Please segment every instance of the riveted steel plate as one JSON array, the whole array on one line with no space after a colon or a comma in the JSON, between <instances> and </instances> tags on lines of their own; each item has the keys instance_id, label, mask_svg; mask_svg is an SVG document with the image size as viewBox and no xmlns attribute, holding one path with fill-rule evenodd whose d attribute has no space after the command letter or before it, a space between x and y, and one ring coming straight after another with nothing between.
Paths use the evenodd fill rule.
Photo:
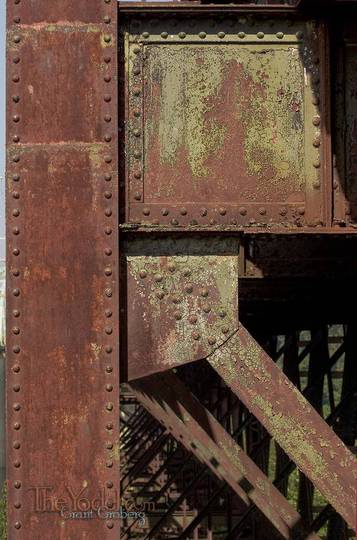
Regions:
<instances>
[{"instance_id":1,"label":"riveted steel plate","mask_svg":"<svg viewBox=\"0 0 357 540\"><path fill-rule=\"evenodd\" d=\"M324 37L321 28L313 21L275 19L271 20L248 16L225 21L212 19L162 18L156 22L143 18L128 22L123 37L127 60L126 77L126 136L127 222L171 226L204 225L257 226L288 226L321 225L325 223L323 163L324 132L320 115L323 99L320 91L323 75L320 55Z\"/></svg>"},{"instance_id":2,"label":"riveted steel plate","mask_svg":"<svg viewBox=\"0 0 357 540\"><path fill-rule=\"evenodd\" d=\"M238 240L234 238L226 238L189 236L166 239L154 238L148 239L131 239L125 244L128 299L126 308L128 321L127 346L128 354L128 376L130 380L206 357L229 338L238 325Z\"/></svg>"},{"instance_id":3,"label":"riveted steel plate","mask_svg":"<svg viewBox=\"0 0 357 540\"><path fill-rule=\"evenodd\" d=\"M119 467L118 444L119 407L117 266L118 254L116 104L116 7L114 3L97 0L76 3L76 9L68 1L50 2L37 1L21 2L10 0L8 4L7 215L7 424L8 538L44 539L49 538L119 538L119 522L95 514L98 504L105 505L109 499L118 502ZM73 519L73 511L93 510L93 519Z\"/></svg>"}]
</instances>

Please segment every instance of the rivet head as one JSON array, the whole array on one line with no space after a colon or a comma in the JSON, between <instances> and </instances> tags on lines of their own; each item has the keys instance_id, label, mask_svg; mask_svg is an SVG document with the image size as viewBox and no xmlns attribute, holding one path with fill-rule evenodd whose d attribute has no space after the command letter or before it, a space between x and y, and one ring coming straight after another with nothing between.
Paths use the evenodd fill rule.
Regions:
<instances>
[{"instance_id":1,"label":"rivet head","mask_svg":"<svg viewBox=\"0 0 357 540\"><path fill-rule=\"evenodd\" d=\"M112 468L113 466L113 461L107 461L106 463L106 467L108 468Z\"/></svg>"},{"instance_id":2,"label":"rivet head","mask_svg":"<svg viewBox=\"0 0 357 540\"><path fill-rule=\"evenodd\" d=\"M162 274L155 274L154 278L156 282L162 282L163 278Z\"/></svg>"},{"instance_id":3,"label":"rivet head","mask_svg":"<svg viewBox=\"0 0 357 540\"><path fill-rule=\"evenodd\" d=\"M317 190L320 189L321 185L322 184L318 181L314 181L316 182L313 182L313 188Z\"/></svg>"},{"instance_id":4,"label":"rivet head","mask_svg":"<svg viewBox=\"0 0 357 540\"><path fill-rule=\"evenodd\" d=\"M211 345L214 345L216 343L216 339L212 336L211 335L208 339L208 343Z\"/></svg>"},{"instance_id":5,"label":"rivet head","mask_svg":"<svg viewBox=\"0 0 357 540\"><path fill-rule=\"evenodd\" d=\"M14 182L15 180L16 182L20 180L20 175L18 174L14 174L12 178Z\"/></svg>"},{"instance_id":6,"label":"rivet head","mask_svg":"<svg viewBox=\"0 0 357 540\"><path fill-rule=\"evenodd\" d=\"M304 35L302 31L298 31L297 33L296 31L296 35L297 39L301 40L301 38L302 40Z\"/></svg>"},{"instance_id":7,"label":"rivet head","mask_svg":"<svg viewBox=\"0 0 357 540\"><path fill-rule=\"evenodd\" d=\"M14 526L16 530L17 528L17 530L21 529L21 522L15 522Z\"/></svg>"},{"instance_id":8,"label":"rivet head","mask_svg":"<svg viewBox=\"0 0 357 540\"><path fill-rule=\"evenodd\" d=\"M19 422L15 422L13 425L13 428L17 431L19 431L21 427L21 424Z\"/></svg>"},{"instance_id":9,"label":"rivet head","mask_svg":"<svg viewBox=\"0 0 357 540\"><path fill-rule=\"evenodd\" d=\"M200 213L202 217L208 216L207 215L207 209L205 208L201 208Z\"/></svg>"},{"instance_id":10,"label":"rivet head","mask_svg":"<svg viewBox=\"0 0 357 540\"><path fill-rule=\"evenodd\" d=\"M20 97L17 95L15 95L12 97L13 101L13 102L18 103L20 101Z\"/></svg>"},{"instance_id":11,"label":"rivet head","mask_svg":"<svg viewBox=\"0 0 357 540\"><path fill-rule=\"evenodd\" d=\"M15 489L17 489L21 488L21 482L19 481L15 481L14 484Z\"/></svg>"},{"instance_id":12,"label":"rivet head","mask_svg":"<svg viewBox=\"0 0 357 540\"><path fill-rule=\"evenodd\" d=\"M138 97L139 96L141 95L141 89L138 87L134 87L133 90L133 95Z\"/></svg>"},{"instance_id":13,"label":"rivet head","mask_svg":"<svg viewBox=\"0 0 357 540\"><path fill-rule=\"evenodd\" d=\"M104 77L104 81L108 83L111 81L111 76L109 75L105 75Z\"/></svg>"},{"instance_id":14,"label":"rivet head","mask_svg":"<svg viewBox=\"0 0 357 540\"><path fill-rule=\"evenodd\" d=\"M312 104L316 106L318 106L320 104L320 100L319 96L315 95L314 95L312 99Z\"/></svg>"},{"instance_id":15,"label":"rivet head","mask_svg":"<svg viewBox=\"0 0 357 540\"><path fill-rule=\"evenodd\" d=\"M110 521L108 521L107 520L106 525L108 529L113 529L114 527L114 523Z\"/></svg>"},{"instance_id":16,"label":"rivet head","mask_svg":"<svg viewBox=\"0 0 357 540\"><path fill-rule=\"evenodd\" d=\"M142 177L141 171L137 171L134 173L134 177L137 179L141 179L141 175Z\"/></svg>"},{"instance_id":17,"label":"rivet head","mask_svg":"<svg viewBox=\"0 0 357 540\"><path fill-rule=\"evenodd\" d=\"M15 309L12 313L15 318L18 318L20 315L20 311Z\"/></svg>"},{"instance_id":18,"label":"rivet head","mask_svg":"<svg viewBox=\"0 0 357 540\"><path fill-rule=\"evenodd\" d=\"M18 392L20 391L20 386L21 385L17 384L13 386L13 391L17 393Z\"/></svg>"},{"instance_id":19,"label":"rivet head","mask_svg":"<svg viewBox=\"0 0 357 540\"><path fill-rule=\"evenodd\" d=\"M161 213L163 216L167 216L169 214L169 210L167 208L163 208L161 211Z\"/></svg>"},{"instance_id":20,"label":"rivet head","mask_svg":"<svg viewBox=\"0 0 357 540\"><path fill-rule=\"evenodd\" d=\"M108 411L112 411L114 407L113 403L109 402L106 405L106 410Z\"/></svg>"},{"instance_id":21,"label":"rivet head","mask_svg":"<svg viewBox=\"0 0 357 540\"><path fill-rule=\"evenodd\" d=\"M227 314L225 310L219 310L218 314L220 318L225 318Z\"/></svg>"},{"instance_id":22,"label":"rivet head","mask_svg":"<svg viewBox=\"0 0 357 540\"><path fill-rule=\"evenodd\" d=\"M277 31L276 36L278 39L283 39L284 35L284 33L282 32L278 32Z\"/></svg>"},{"instance_id":23,"label":"rivet head","mask_svg":"<svg viewBox=\"0 0 357 540\"><path fill-rule=\"evenodd\" d=\"M147 39L147 38L151 37L150 36L149 32L146 31L142 33L143 38Z\"/></svg>"},{"instance_id":24,"label":"rivet head","mask_svg":"<svg viewBox=\"0 0 357 540\"><path fill-rule=\"evenodd\" d=\"M22 38L18 35L15 35L13 39L14 43L20 43L21 39Z\"/></svg>"},{"instance_id":25,"label":"rivet head","mask_svg":"<svg viewBox=\"0 0 357 540\"><path fill-rule=\"evenodd\" d=\"M20 214L20 213L19 209L14 209L12 213L12 214L14 217L18 217Z\"/></svg>"},{"instance_id":26,"label":"rivet head","mask_svg":"<svg viewBox=\"0 0 357 540\"><path fill-rule=\"evenodd\" d=\"M187 214L187 209L183 207L183 208L180 209L180 213L183 217L184 216Z\"/></svg>"},{"instance_id":27,"label":"rivet head","mask_svg":"<svg viewBox=\"0 0 357 540\"><path fill-rule=\"evenodd\" d=\"M205 313L209 313L211 310L210 306L208 304L204 304L202 308Z\"/></svg>"},{"instance_id":28,"label":"rivet head","mask_svg":"<svg viewBox=\"0 0 357 540\"><path fill-rule=\"evenodd\" d=\"M111 61L111 57L107 55L104 57L104 62L106 63L110 63Z\"/></svg>"},{"instance_id":29,"label":"rivet head","mask_svg":"<svg viewBox=\"0 0 357 540\"><path fill-rule=\"evenodd\" d=\"M223 334L227 334L229 332L229 328L225 326L225 327L222 328L222 332Z\"/></svg>"},{"instance_id":30,"label":"rivet head","mask_svg":"<svg viewBox=\"0 0 357 540\"><path fill-rule=\"evenodd\" d=\"M182 316L180 312L176 312L175 311L174 316L176 320L181 320L182 318Z\"/></svg>"},{"instance_id":31,"label":"rivet head","mask_svg":"<svg viewBox=\"0 0 357 540\"><path fill-rule=\"evenodd\" d=\"M15 441L13 444L13 448L16 449L20 449L21 445L19 441Z\"/></svg>"},{"instance_id":32,"label":"rivet head","mask_svg":"<svg viewBox=\"0 0 357 540\"><path fill-rule=\"evenodd\" d=\"M209 294L208 290L207 289L203 289L200 291L200 295L203 297L207 297Z\"/></svg>"},{"instance_id":33,"label":"rivet head","mask_svg":"<svg viewBox=\"0 0 357 540\"><path fill-rule=\"evenodd\" d=\"M106 346L105 349L106 353L108 354L112 353L113 350L111 346Z\"/></svg>"},{"instance_id":34,"label":"rivet head","mask_svg":"<svg viewBox=\"0 0 357 540\"><path fill-rule=\"evenodd\" d=\"M106 425L106 429L109 431L113 430L113 423L107 423Z\"/></svg>"},{"instance_id":35,"label":"rivet head","mask_svg":"<svg viewBox=\"0 0 357 540\"><path fill-rule=\"evenodd\" d=\"M162 31L161 36L163 39L167 39L168 35L168 33L167 32L163 32Z\"/></svg>"},{"instance_id":36,"label":"rivet head","mask_svg":"<svg viewBox=\"0 0 357 540\"><path fill-rule=\"evenodd\" d=\"M245 32L241 31L238 33L238 37L241 39L245 38L246 35Z\"/></svg>"},{"instance_id":37,"label":"rivet head","mask_svg":"<svg viewBox=\"0 0 357 540\"><path fill-rule=\"evenodd\" d=\"M266 209L263 207L262 206L259 210L259 214L262 215L266 215Z\"/></svg>"},{"instance_id":38,"label":"rivet head","mask_svg":"<svg viewBox=\"0 0 357 540\"><path fill-rule=\"evenodd\" d=\"M18 123L20 120L20 116L18 115L14 115L13 118L13 122Z\"/></svg>"},{"instance_id":39,"label":"rivet head","mask_svg":"<svg viewBox=\"0 0 357 540\"><path fill-rule=\"evenodd\" d=\"M14 467L16 468L20 468L21 466L21 462L19 460L15 460L13 463Z\"/></svg>"},{"instance_id":40,"label":"rivet head","mask_svg":"<svg viewBox=\"0 0 357 540\"><path fill-rule=\"evenodd\" d=\"M141 135L141 130L139 129L135 129L134 128L133 133L135 137L140 137Z\"/></svg>"},{"instance_id":41,"label":"rivet head","mask_svg":"<svg viewBox=\"0 0 357 540\"><path fill-rule=\"evenodd\" d=\"M112 255L112 251L111 248L106 248L104 251L107 256L108 256Z\"/></svg>"},{"instance_id":42,"label":"rivet head","mask_svg":"<svg viewBox=\"0 0 357 540\"><path fill-rule=\"evenodd\" d=\"M171 225L176 226L180 225L179 224L178 220L174 218L174 219L171 220Z\"/></svg>"},{"instance_id":43,"label":"rivet head","mask_svg":"<svg viewBox=\"0 0 357 540\"><path fill-rule=\"evenodd\" d=\"M246 208L242 207L238 209L240 210L239 211L240 215L244 216L248 213L247 212Z\"/></svg>"},{"instance_id":44,"label":"rivet head","mask_svg":"<svg viewBox=\"0 0 357 540\"><path fill-rule=\"evenodd\" d=\"M185 286L185 291L186 293L191 294L193 291L193 284L188 284L186 285Z\"/></svg>"},{"instance_id":45,"label":"rivet head","mask_svg":"<svg viewBox=\"0 0 357 540\"><path fill-rule=\"evenodd\" d=\"M106 309L105 312L106 317L109 318L112 316L112 311L110 309Z\"/></svg>"},{"instance_id":46,"label":"rivet head","mask_svg":"<svg viewBox=\"0 0 357 540\"><path fill-rule=\"evenodd\" d=\"M107 114L104 116L105 123L106 121L107 123L111 122L111 116Z\"/></svg>"},{"instance_id":47,"label":"rivet head","mask_svg":"<svg viewBox=\"0 0 357 540\"><path fill-rule=\"evenodd\" d=\"M106 487L108 488L112 488L113 486L113 482L109 481L106 482Z\"/></svg>"},{"instance_id":48,"label":"rivet head","mask_svg":"<svg viewBox=\"0 0 357 540\"><path fill-rule=\"evenodd\" d=\"M321 139L320 136L316 136L313 142L313 146L317 148L320 147L321 143Z\"/></svg>"},{"instance_id":49,"label":"rivet head","mask_svg":"<svg viewBox=\"0 0 357 540\"><path fill-rule=\"evenodd\" d=\"M114 330L110 327L106 327L105 329L105 333L108 335L111 335L113 331Z\"/></svg>"},{"instance_id":50,"label":"rivet head","mask_svg":"<svg viewBox=\"0 0 357 540\"><path fill-rule=\"evenodd\" d=\"M13 254L14 256L18 256L20 254L20 250L18 248L14 248L13 250Z\"/></svg>"},{"instance_id":51,"label":"rivet head","mask_svg":"<svg viewBox=\"0 0 357 540\"><path fill-rule=\"evenodd\" d=\"M112 175L109 173L105 173L104 178L107 182L111 181L112 179Z\"/></svg>"},{"instance_id":52,"label":"rivet head","mask_svg":"<svg viewBox=\"0 0 357 540\"><path fill-rule=\"evenodd\" d=\"M221 40L222 39L225 37L225 32L221 31L219 33L218 31L218 36Z\"/></svg>"},{"instance_id":53,"label":"rivet head","mask_svg":"<svg viewBox=\"0 0 357 540\"><path fill-rule=\"evenodd\" d=\"M134 197L134 198L136 201L140 201L142 197L141 193L139 192L135 192Z\"/></svg>"},{"instance_id":54,"label":"rivet head","mask_svg":"<svg viewBox=\"0 0 357 540\"><path fill-rule=\"evenodd\" d=\"M107 366L106 368L106 372L108 373L112 373L113 372L113 368L111 366Z\"/></svg>"},{"instance_id":55,"label":"rivet head","mask_svg":"<svg viewBox=\"0 0 357 540\"><path fill-rule=\"evenodd\" d=\"M143 211L143 215L145 216L149 216L150 214L150 209L148 208L144 208Z\"/></svg>"},{"instance_id":56,"label":"rivet head","mask_svg":"<svg viewBox=\"0 0 357 540\"><path fill-rule=\"evenodd\" d=\"M186 33L184 32L179 32L179 34L178 34L180 38L180 39L184 39L186 37Z\"/></svg>"},{"instance_id":57,"label":"rivet head","mask_svg":"<svg viewBox=\"0 0 357 540\"><path fill-rule=\"evenodd\" d=\"M107 217L113 216L112 215L112 210L109 208L108 207L105 211L106 218Z\"/></svg>"},{"instance_id":58,"label":"rivet head","mask_svg":"<svg viewBox=\"0 0 357 540\"><path fill-rule=\"evenodd\" d=\"M198 340L200 339L200 334L197 332L193 332L192 334L192 338L197 341Z\"/></svg>"},{"instance_id":59,"label":"rivet head","mask_svg":"<svg viewBox=\"0 0 357 540\"><path fill-rule=\"evenodd\" d=\"M105 290L105 295L110 298L111 296L112 298L112 289L108 288L106 289Z\"/></svg>"},{"instance_id":60,"label":"rivet head","mask_svg":"<svg viewBox=\"0 0 357 540\"><path fill-rule=\"evenodd\" d=\"M138 54L140 51L140 47L136 45L136 46L133 47L133 50L134 54Z\"/></svg>"},{"instance_id":61,"label":"rivet head","mask_svg":"<svg viewBox=\"0 0 357 540\"><path fill-rule=\"evenodd\" d=\"M14 135L13 137L13 141L14 143L18 143L20 141L20 137L18 135Z\"/></svg>"},{"instance_id":62,"label":"rivet head","mask_svg":"<svg viewBox=\"0 0 357 540\"><path fill-rule=\"evenodd\" d=\"M202 39L206 38L207 35L206 32L201 31L200 33L199 31L199 37Z\"/></svg>"},{"instance_id":63,"label":"rivet head","mask_svg":"<svg viewBox=\"0 0 357 540\"><path fill-rule=\"evenodd\" d=\"M197 316L195 315L190 315L189 320L189 321L191 324L195 324L197 321Z\"/></svg>"},{"instance_id":64,"label":"rivet head","mask_svg":"<svg viewBox=\"0 0 357 540\"><path fill-rule=\"evenodd\" d=\"M107 15L105 15L103 20L104 20L105 23L108 24L111 22L111 17Z\"/></svg>"},{"instance_id":65,"label":"rivet head","mask_svg":"<svg viewBox=\"0 0 357 540\"><path fill-rule=\"evenodd\" d=\"M176 268L176 266L174 262L169 262L167 266L169 271L171 272L175 272Z\"/></svg>"},{"instance_id":66,"label":"rivet head","mask_svg":"<svg viewBox=\"0 0 357 540\"><path fill-rule=\"evenodd\" d=\"M316 169L320 168L321 164L319 160L317 160L313 162L314 169L315 167Z\"/></svg>"},{"instance_id":67,"label":"rivet head","mask_svg":"<svg viewBox=\"0 0 357 540\"><path fill-rule=\"evenodd\" d=\"M112 39L110 35L105 35L104 38L105 43L110 43Z\"/></svg>"},{"instance_id":68,"label":"rivet head","mask_svg":"<svg viewBox=\"0 0 357 540\"><path fill-rule=\"evenodd\" d=\"M109 384L107 384L106 387L106 391L110 392L113 391L113 385Z\"/></svg>"},{"instance_id":69,"label":"rivet head","mask_svg":"<svg viewBox=\"0 0 357 540\"><path fill-rule=\"evenodd\" d=\"M19 75L15 75L12 77L12 81L16 83L20 81L20 79Z\"/></svg>"},{"instance_id":70,"label":"rivet head","mask_svg":"<svg viewBox=\"0 0 357 540\"><path fill-rule=\"evenodd\" d=\"M20 352L20 347L17 345L12 348L14 349L12 349L15 354L19 354Z\"/></svg>"},{"instance_id":71,"label":"rivet head","mask_svg":"<svg viewBox=\"0 0 357 540\"><path fill-rule=\"evenodd\" d=\"M134 156L136 159L140 159L141 157L141 151L137 150L134 151Z\"/></svg>"},{"instance_id":72,"label":"rivet head","mask_svg":"<svg viewBox=\"0 0 357 540\"><path fill-rule=\"evenodd\" d=\"M12 366L14 367L12 368L14 373L19 373L20 371L20 366L16 364L17 365Z\"/></svg>"},{"instance_id":73,"label":"rivet head","mask_svg":"<svg viewBox=\"0 0 357 540\"><path fill-rule=\"evenodd\" d=\"M13 18L15 24L19 24L21 21L20 17L19 16L15 16L14 19Z\"/></svg>"},{"instance_id":74,"label":"rivet head","mask_svg":"<svg viewBox=\"0 0 357 540\"><path fill-rule=\"evenodd\" d=\"M20 509L21 507L21 503L20 502L16 502L15 501L14 506L16 509Z\"/></svg>"},{"instance_id":75,"label":"rivet head","mask_svg":"<svg viewBox=\"0 0 357 540\"><path fill-rule=\"evenodd\" d=\"M156 297L160 300L162 300L164 298L165 294L162 290L160 290L156 292Z\"/></svg>"},{"instance_id":76,"label":"rivet head","mask_svg":"<svg viewBox=\"0 0 357 540\"><path fill-rule=\"evenodd\" d=\"M304 207L300 207L298 210L299 215L304 215L305 213L305 209Z\"/></svg>"},{"instance_id":77,"label":"rivet head","mask_svg":"<svg viewBox=\"0 0 357 540\"><path fill-rule=\"evenodd\" d=\"M313 125L317 127L318 126L320 126L321 120L319 116L315 116L313 120Z\"/></svg>"},{"instance_id":78,"label":"rivet head","mask_svg":"<svg viewBox=\"0 0 357 540\"><path fill-rule=\"evenodd\" d=\"M282 208L279 213L280 213L281 216L286 216L287 214L287 210L286 208Z\"/></svg>"},{"instance_id":79,"label":"rivet head","mask_svg":"<svg viewBox=\"0 0 357 540\"><path fill-rule=\"evenodd\" d=\"M174 296L172 297L172 301L174 304L178 304L182 302L181 301L180 297L176 296Z\"/></svg>"},{"instance_id":80,"label":"rivet head","mask_svg":"<svg viewBox=\"0 0 357 540\"><path fill-rule=\"evenodd\" d=\"M264 32L259 32L258 31L257 36L259 39L263 39L265 36Z\"/></svg>"},{"instance_id":81,"label":"rivet head","mask_svg":"<svg viewBox=\"0 0 357 540\"><path fill-rule=\"evenodd\" d=\"M222 216L226 215L226 208L219 208L219 214Z\"/></svg>"},{"instance_id":82,"label":"rivet head","mask_svg":"<svg viewBox=\"0 0 357 540\"><path fill-rule=\"evenodd\" d=\"M19 269L14 269L12 272L12 273L14 277L18 277L20 274L20 273Z\"/></svg>"},{"instance_id":83,"label":"rivet head","mask_svg":"<svg viewBox=\"0 0 357 540\"><path fill-rule=\"evenodd\" d=\"M17 297L20 296L20 290L17 288L13 290L13 296Z\"/></svg>"},{"instance_id":84,"label":"rivet head","mask_svg":"<svg viewBox=\"0 0 357 540\"><path fill-rule=\"evenodd\" d=\"M105 231L105 234L109 236L110 235L112 234L112 229L110 227L106 227L104 231Z\"/></svg>"},{"instance_id":85,"label":"rivet head","mask_svg":"<svg viewBox=\"0 0 357 540\"><path fill-rule=\"evenodd\" d=\"M146 270L144 269L142 269L142 271L141 269L139 273L140 277L140 278L145 279L147 276L148 275Z\"/></svg>"},{"instance_id":86,"label":"rivet head","mask_svg":"<svg viewBox=\"0 0 357 540\"><path fill-rule=\"evenodd\" d=\"M104 196L106 199L110 199L112 197L112 193L108 191L106 191L104 192Z\"/></svg>"}]
</instances>

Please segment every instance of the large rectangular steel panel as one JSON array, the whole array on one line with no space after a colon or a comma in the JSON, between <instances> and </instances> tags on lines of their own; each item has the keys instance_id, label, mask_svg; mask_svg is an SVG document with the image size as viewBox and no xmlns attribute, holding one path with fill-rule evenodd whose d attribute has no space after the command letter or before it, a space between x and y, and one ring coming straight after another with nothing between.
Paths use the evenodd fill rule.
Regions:
<instances>
[{"instance_id":1,"label":"large rectangular steel panel","mask_svg":"<svg viewBox=\"0 0 357 540\"><path fill-rule=\"evenodd\" d=\"M127 58L126 83L126 121L127 221L143 224L174 226L201 225L285 226L294 227L327 225L325 190L331 187L324 184L324 145L326 132L320 114L324 99L320 91L324 74L321 49L324 45L324 30L315 22L296 19L289 21L278 19L270 20L249 16L220 21L209 19L178 18L154 21L144 18L128 22L124 34L124 42Z\"/></svg>"},{"instance_id":2,"label":"large rectangular steel panel","mask_svg":"<svg viewBox=\"0 0 357 540\"><path fill-rule=\"evenodd\" d=\"M7 231L8 244L7 259L8 283L7 308L7 419L8 539L21 538L44 539L119 538L119 521L98 517L93 506L102 493L103 505L112 499L114 510L118 505L119 467L118 444L119 405L118 344L117 216L116 67L116 5L114 1L87 0L76 5L65 0L53 3L34 1L30 2L8 2ZM70 511L93 508L93 519L71 519Z\"/></svg>"}]
</instances>

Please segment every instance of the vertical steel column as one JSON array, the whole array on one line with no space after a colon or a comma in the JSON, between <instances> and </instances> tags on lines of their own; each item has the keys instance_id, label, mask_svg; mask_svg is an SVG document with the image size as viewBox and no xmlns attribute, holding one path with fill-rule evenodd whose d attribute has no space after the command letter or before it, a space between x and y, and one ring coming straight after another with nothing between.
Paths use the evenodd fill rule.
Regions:
<instances>
[{"instance_id":1,"label":"vertical steel column","mask_svg":"<svg viewBox=\"0 0 357 540\"><path fill-rule=\"evenodd\" d=\"M116 22L117 6L115 0L7 0L8 45L7 114L7 227L8 316L7 320L8 538L44 539L119 538L119 521L97 517L95 509L103 502L112 504L118 499L119 473L117 432L119 424L118 372L117 187L117 147ZM93 511L92 519L70 519L70 511Z\"/></svg>"}]
</instances>

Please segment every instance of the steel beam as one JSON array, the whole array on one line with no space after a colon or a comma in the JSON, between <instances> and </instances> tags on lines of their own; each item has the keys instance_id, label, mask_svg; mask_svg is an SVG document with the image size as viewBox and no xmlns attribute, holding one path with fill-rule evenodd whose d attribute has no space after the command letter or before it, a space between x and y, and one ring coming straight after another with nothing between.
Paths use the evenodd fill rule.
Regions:
<instances>
[{"instance_id":1,"label":"steel beam","mask_svg":"<svg viewBox=\"0 0 357 540\"><path fill-rule=\"evenodd\" d=\"M119 484L119 468L117 447L119 419L118 328L118 297L117 108L116 72L117 68L117 8L115 0L33 0L29 1L7 0L7 56L8 66L7 89L7 270L8 282L7 305L7 421L8 539L83 538L118 539L119 519L64 519L60 509L70 512L77 510L70 494L82 492L81 498L98 499L101 492L114 493Z\"/></svg>"},{"instance_id":2,"label":"steel beam","mask_svg":"<svg viewBox=\"0 0 357 540\"><path fill-rule=\"evenodd\" d=\"M351 527L355 527L357 464L356 459L343 443L309 403L276 365L242 325L237 333L208 359L209 363L222 377L226 383L264 426L288 455L321 492L329 502Z\"/></svg>"}]
</instances>

